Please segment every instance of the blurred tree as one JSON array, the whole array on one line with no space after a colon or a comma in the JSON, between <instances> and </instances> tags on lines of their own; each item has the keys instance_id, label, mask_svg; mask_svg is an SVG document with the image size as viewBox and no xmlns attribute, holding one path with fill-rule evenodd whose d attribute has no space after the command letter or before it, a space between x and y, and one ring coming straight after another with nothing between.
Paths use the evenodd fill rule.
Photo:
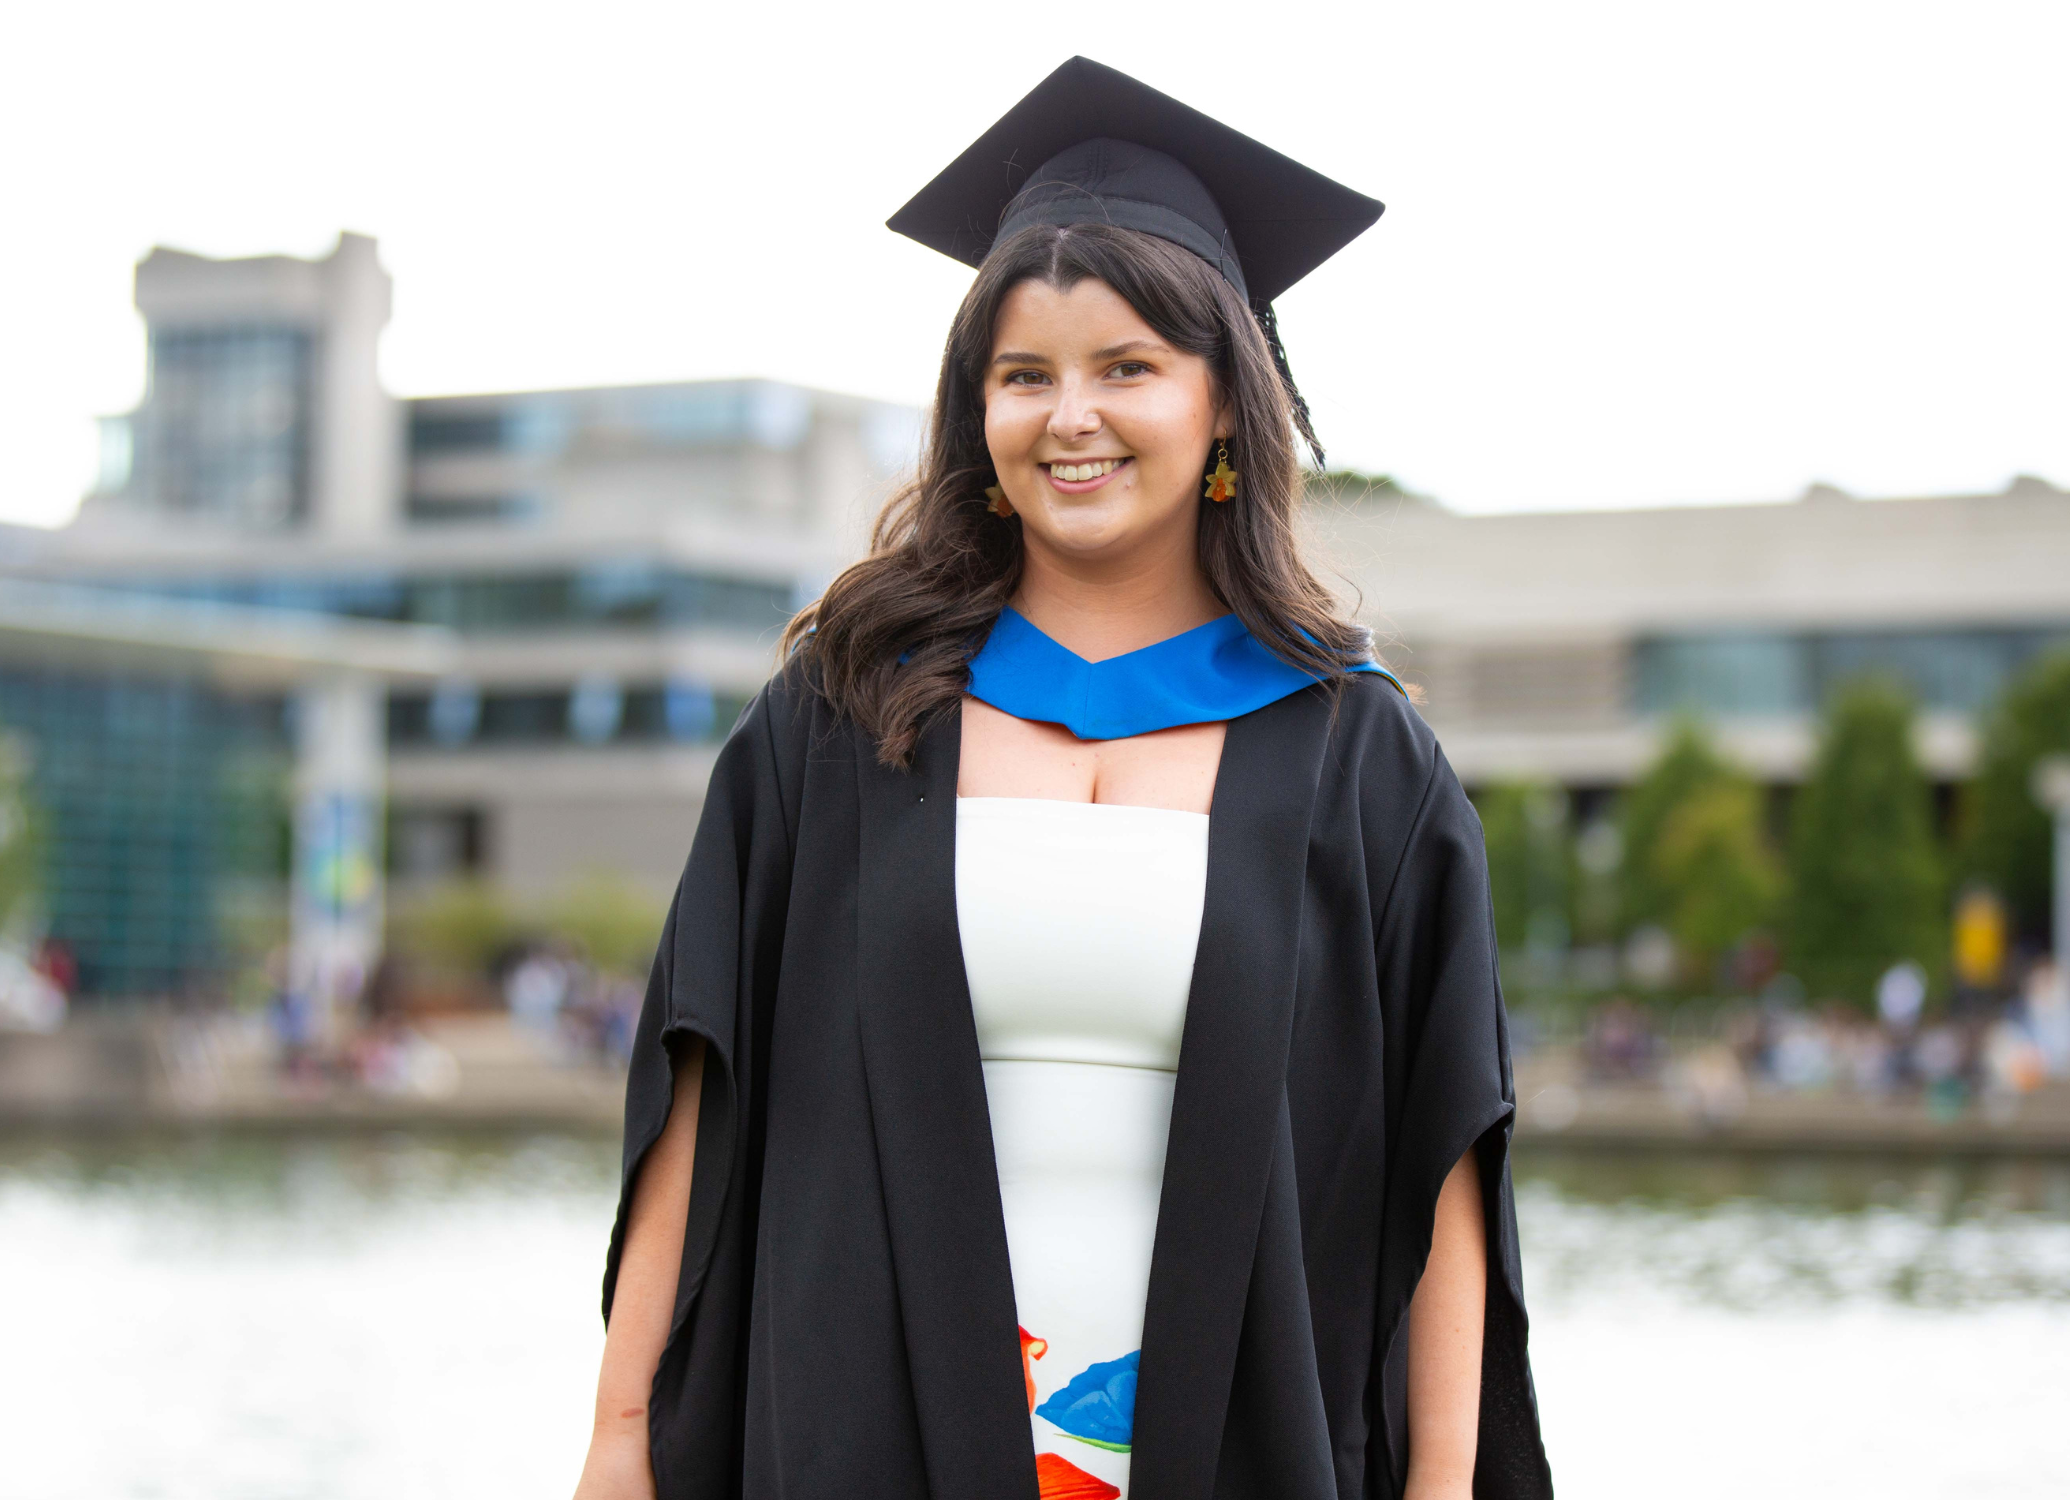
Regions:
<instances>
[{"instance_id":1,"label":"blurred tree","mask_svg":"<svg viewBox=\"0 0 2070 1500\"><path fill-rule=\"evenodd\" d=\"M227 991L245 1004L265 1003L273 994L271 970L276 952L289 941L293 806L290 759L278 745L237 744L218 763L216 788L222 862L215 881L215 918Z\"/></svg>"},{"instance_id":2,"label":"blurred tree","mask_svg":"<svg viewBox=\"0 0 2070 1500\"><path fill-rule=\"evenodd\" d=\"M1867 1004L1879 976L1896 962L1915 961L1931 975L1945 971L1947 942L1942 920L1945 877L1933 830L1932 790L1912 751L1912 702L1895 687L1869 681L1844 690L1829 705L1814 766L1791 808L1789 843L1791 888L1786 937L1788 963L1813 996Z\"/></svg>"},{"instance_id":3,"label":"blurred tree","mask_svg":"<svg viewBox=\"0 0 2070 1500\"><path fill-rule=\"evenodd\" d=\"M1572 843L1568 827L1568 800L1562 787L1542 782L1493 783L1474 796L1485 834L1498 943L1505 952L1563 950L1568 943L1572 922Z\"/></svg>"},{"instance_id":4,"label":"blurred tree","mask_svg":"<svg viewBox=\"0 0 2070 1500\"><path fill-rule=\"evenodd\" d=\"M652 962L665 914L665 905L646 888L606 873L593 871L570 885L539 911L540 924L553 934L574 941L597 968L644 976Z\"/></svg>"},{"instance_id":5,"label":"blurred tree","mask_svg":"<svg viewBox=\"0 0 2070 1500\"><path fill-rule=\"evenodd\" d=\"M1576 832L1573 842L1575 876L1574 929L1577 943L1599 945L1614 942L1619 934L1621 875L1624 857L1623 837L1615 818L1598 813Z\"/></svg>"},{"instance_id":6,"label":"blurred tree","mask_svg":"<svg viewBox=\"0 0 2070 1500\"><path fill-rule=\"evenodd\" d=\"M1616 821L1622 847L1616 865L1619 901L1618 929L1621 936L1647 923L1669 929L1683 893L1678 885L1663 881L1657 851L1667 825L1681 807L1717 787L1743 784L1743 778L1717 754L1699 722L1685 718L1675 723L1664 751L1645 774L1621 797Z\"/></svg>"},{"instance_id":7,"label":"blurred tree","mask_svg":"<svg viewBox=\"0 0 2070 1500\"><path fill-rule=\"evenodd\" d=\"M43 820L33 794L31 779L32 759L27 742L0 729L0 939L31 943L41 936L25 929L40 923L43 865Z\"/></svg>"},{"instance_id":8,"label":"blurred tree","mask_svg":"<svg viewBox=\"0 0 2070 1500\"><path fill-rule=\"evenodd\" d=\"M1959 871L1996 889L2007 903L2015 932L2023 938L2046 943L2050 931L2051 821L2034 799L2031 781L2036 761L2044 755L2070 753L2070 652L2042 659L2014 681L1986 719L1976 778L1965 788L1960 819Z\"/></svg>"},{"instance_id":9,"label":"blurred tree","mask_svg":"<svg viewBox=\"0 0 2070 1500\"><path fill-rule=\"evenodd\" d=\"M1665 904L1656 919L1674 938L1686 980L1701 988L1716 978L1720 959L1747 937L1770 923L1782 885L1781 872L1768 840L1761 791L1750 780L1729 773L1696 783L1690 794L1667 810L1650 845L1651 893Z\"/></svg>"}]
</instances>

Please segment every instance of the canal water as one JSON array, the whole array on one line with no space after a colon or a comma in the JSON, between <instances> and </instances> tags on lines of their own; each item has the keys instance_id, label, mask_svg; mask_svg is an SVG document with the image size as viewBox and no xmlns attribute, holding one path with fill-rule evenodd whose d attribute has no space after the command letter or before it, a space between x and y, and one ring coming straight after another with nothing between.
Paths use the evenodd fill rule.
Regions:
<instances>
[{"instance_id":1,"label":"canal water","mask_svg":"<svg viewBox=\"0 0 2070 1500\"><path fill-rule=\"evenodd\" d=\"M567 1500L580 1462L600 1337L595 1295L614 1190L615 1147L599 1139L406 1135L334 1138L0 1139L0 1495L50 1500ZM1560 1491L1579 1497L2042 1497L2070 1492L2070 1163L1525 1154L1518 1169L1537 1383Z\"/></svg>"}]
</instances>

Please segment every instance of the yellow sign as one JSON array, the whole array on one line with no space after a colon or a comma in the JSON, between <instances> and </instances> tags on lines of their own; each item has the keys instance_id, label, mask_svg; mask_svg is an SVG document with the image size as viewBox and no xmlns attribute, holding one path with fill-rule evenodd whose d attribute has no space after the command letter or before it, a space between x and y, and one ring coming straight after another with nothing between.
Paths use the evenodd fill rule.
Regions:
<instances>
[{"instance_id":1,"label":"yellow sign","mask_svg":"<svg viewBox=\"0 0 2070 1500\"><path fill-rule=\"evenodd\" d=\"M1996 893L1979 888L1964 893L1957 903L1954 915L1953 945L1955 970L1959 983L1976 988L1992 988L2001 982L2006 951L2006 912Z\"/></svg>"}]
</instances>

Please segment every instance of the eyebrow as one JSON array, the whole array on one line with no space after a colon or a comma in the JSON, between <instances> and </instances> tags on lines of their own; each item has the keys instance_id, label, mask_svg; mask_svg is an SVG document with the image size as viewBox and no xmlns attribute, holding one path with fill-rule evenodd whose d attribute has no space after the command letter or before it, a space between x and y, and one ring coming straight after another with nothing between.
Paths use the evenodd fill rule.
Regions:
<instances>
[{"instance_id":1,"label":"eyebrow","mask_svg":"<svg viewBox=\"0 0 2070 1500\"><path fill-rule=\"evenodd\" d=\"M1167 346L1154 340L1134 339L1110 346L1095 352L1093 359L1101 361L1116 358L1124 354L1136 352L1164 350Z\"/></svg>"},{"instance_id":2,"label":"eyebrow","mask_svg":"<svg viewBox=\"0 0 2070 1500\"><path fill-rule=\"evenodd\" d=\"M1092 357L1095 361L1106 361L1128 353L1165 350L1167 346L1154 340L1134 339L1095 351ZM1047 365L1052 362L1045 356L1025 351L1004 351L994 357L993 364Z\"/></svg>"}]
</instances>

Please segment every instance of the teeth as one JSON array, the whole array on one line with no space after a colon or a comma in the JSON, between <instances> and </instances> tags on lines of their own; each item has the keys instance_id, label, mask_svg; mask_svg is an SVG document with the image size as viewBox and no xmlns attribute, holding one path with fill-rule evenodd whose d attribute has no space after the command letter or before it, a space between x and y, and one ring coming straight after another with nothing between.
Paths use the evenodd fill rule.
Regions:
<instances>
[{"instance_id":1,"label":"teeth","mask_svg":"<svg viewBox=\"0 0 2070 1500\"><path fill-rule=\"evenodd\" d=\"M1075 465L1065 464L1051 464L1051 471L1054 478L1066 482L1080 482L1109 474L1124 461L1116 459Z\"/></svg>"}]
</instances>

